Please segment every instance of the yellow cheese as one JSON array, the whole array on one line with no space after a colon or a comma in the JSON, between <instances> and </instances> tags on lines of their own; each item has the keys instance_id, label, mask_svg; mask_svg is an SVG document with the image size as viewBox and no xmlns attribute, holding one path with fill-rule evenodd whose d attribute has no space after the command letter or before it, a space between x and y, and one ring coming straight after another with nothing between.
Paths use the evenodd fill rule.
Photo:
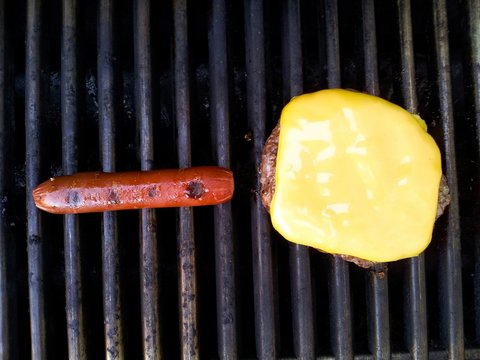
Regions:
<instances>
[{"instance_id":1,"label":"yellow cheese","mask_svg":"<svg viewBox=\"0 0 480 360\"><path fill-rule=\"evenodd\" d=\"M282 111L276 173L276 188L270 209L273 226L282 236L293 242L314 247L328 253L344 254L376 262L392 261L417 255L425 249L431 240L437 205L440 180L442 174L440 152L435 142L427 132L424 121L400 107L380 98L362 93L338 89L331 89L303 95L293 98Z\"/></svg>"}]
</instances>

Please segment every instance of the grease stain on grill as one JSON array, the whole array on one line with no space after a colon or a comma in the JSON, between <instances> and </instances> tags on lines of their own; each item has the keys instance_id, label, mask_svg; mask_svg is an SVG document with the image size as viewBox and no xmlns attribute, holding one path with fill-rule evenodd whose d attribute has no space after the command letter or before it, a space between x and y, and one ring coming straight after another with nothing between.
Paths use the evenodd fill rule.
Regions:
<instances>
[{"instance_id":1,"label":"grease stain on grill","mask_svg":"<svg viewBox=\"0 0 480 360\"><path fill-rule=\"evenodd\" d=\"M29 235L28 241L30 245L36 245L41 243L41 237L37 235L31 235L30 237Z\"/></svg>"},{"instance_id":2,"label":"grease stain on grill","mask_svg":"<svg viewBox=\"0 0 480 360\"><path fill-rule=\"evenodd\" d=\"M75 207L79 205L80 201L80 196L77 190L69 190L67 193L65 200L68 205Z\"/></svg>"},{"instance_id":3,"label":"grease stain on grill","mask_svg":"<svg viewBox=\"0 0 480 360\"><path fill-rule=\"evenodd\" d=\"M111 189L108 196L109 204L119 204L121 202L119 197L117 193L114 189Z\"/></svg>"},{"instance_id":4,"label":"grease stain on grill","mask_svg":"<svg viewBox=\"0 0 480 360\"><path fill-rule=\"evenodd\" d=\"M106 348L107 351L111 357L111 358L115 359L119 358L119 349L118 351L119 342L117 341L116 340L119 335L119 330L117 326L113 326L108 332L108 336L113 342L112 346Z\"/></svg>"},{"instance_id":5,"label":"grease stain on grill","mask_svg":"<svg viewBox=\"0 0 480 360\"><path fill-rule=\"evenodd\" d=\"M68 323L68 328L76 335L74 336L79 336L80 331L79 328L79 321L77 320L73 320L69 322ZM72 309L71 309L72 311L74 310ZM67 310L68 312L68 309Z\"/></svg>"},{"instance_id":6,"label":"grease stain on grill","mask_svg":"<svg viewBox=\"0 0 480 360\"><path fill-rule=\"evenodd\" d=\"M185 195L189 198L198 199L204 194L205 190L203 183L199 180L193 180L188 183L185 191Z\"/></svg>"},{"instance_id":7,"label":"grease stain on grill","mask_svg":"<svg viewBox=\"0 0 480 360\"><path fill-rule=\"evenodd\" d=\"M113 359L117 359L119 356L119 352L117 348L115 347L110 347L106 349L109 354ZM118 344L118 342L116 342L116 347Z\"/></svg>"}]
</instances>

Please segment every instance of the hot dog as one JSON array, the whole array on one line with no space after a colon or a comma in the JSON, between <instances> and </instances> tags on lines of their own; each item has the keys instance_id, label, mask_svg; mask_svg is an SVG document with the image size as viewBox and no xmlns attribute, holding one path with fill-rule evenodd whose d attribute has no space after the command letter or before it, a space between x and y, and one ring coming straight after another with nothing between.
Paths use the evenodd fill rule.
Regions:
<instances>
[{"instance_id":1,"label":"hot dog","mask_svg":"<svg viewBox=\"0 0 480 360\"><path fill-rule=\"evenodd\" d=\"M37 207L48 212L58 214L70 214L146 208L199 206L220 204L231 199L233 195L234 185L232 172L225 168L210 166L179 169L168 169L145 171L116 173L88 172L56 177L50 179L37 186L33 191L33 197Z\"/></svg>"}]
</instances>

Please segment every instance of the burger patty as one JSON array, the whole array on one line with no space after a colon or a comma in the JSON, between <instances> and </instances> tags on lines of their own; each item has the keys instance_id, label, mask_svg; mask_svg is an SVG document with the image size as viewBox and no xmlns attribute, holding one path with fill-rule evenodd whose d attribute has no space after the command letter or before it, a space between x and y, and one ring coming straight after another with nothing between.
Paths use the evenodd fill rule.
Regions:
<instances>
[{"instance_id":1,"label":"burger patty","mask_svg":"<svg viewBox=\"0 0 480 360\"><path fill-rule=\"evenodd\" d=\"M270 211L270 206L275 190L276 159L277 157L278 145L280 130L280 126L278 123L268 138L263 149L261 163L259 168L260 182L260 191L262 203L268 212ZM441 216L450 202L450 195L446 177L442 174L439 191L439 196L436 217L436 219ZM339 254L343 259L352 262L361 267L368 268L374 267L377 263L347 255L343 255Z\"/></svg>"}]
</instances>

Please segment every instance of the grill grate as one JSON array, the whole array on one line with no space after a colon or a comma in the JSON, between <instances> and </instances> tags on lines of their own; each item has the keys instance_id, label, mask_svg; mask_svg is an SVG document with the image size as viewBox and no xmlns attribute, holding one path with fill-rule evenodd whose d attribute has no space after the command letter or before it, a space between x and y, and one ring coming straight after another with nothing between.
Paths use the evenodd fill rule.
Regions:
<instances>
[{"instance_id":1,"label":"grill grate","mask_svg":"<svg viewBox=\"0 0 480 360\"><path fill-rule=\"evenodd\" d=\"M154 2L149 0L81 2L73 0L28 0L24 3L0 2L0 200L0 357L5 358L84 358L104 355L108 359L145 358L372 359L464 359L480 358L480 249L478 164L480 160L480 8L475 0L410 1L286 0L279 6L273 1L194 1ZM317 251L286 243L273 229L260 201L256 172L266 136L275 124L283 105L294 95L327 87L355 88L390 99L425 118L444 155L444 171L449 179L452 201L446 215L438 220L432 244L422 256L390 264L383 277ZM237 183L234 201L212 208L129 211L114 213L56 216L39 213L29 195L37 184L52 175L101 169L108 171L216 164L233 169Z\"/></svg>"},{"instance_id":2,"label":"grill grate","mask_svg":"<svg viewBox=\"0 0 480 360\"><path fill-rule=\"evenodd\" d=\"M30 193L40 180L40 140L41 102L41 75L42 65L40 59L42 23L40 2L30 2L27 11L26 37L25 72L26 83L25 88L25 140L26 146L25 161L26 192ZM26 233L28 258L28 271L31 349L32 358L46 358L46 333L44 275L44 258L42 250L42 233L40 216L31 197L27 197L26 203L27 209L27 229Z\"/></svg>"},{"instance_id":3,"label":"grill grate","mask_svg":"<svg viewBox=\"0 0 480 360\"><path fill-rule=\"evenodd\" d=\"M258 358L276 358L275 317L274 305L275 303L273 279L275 279L272 263L272 245L269 219L263 208L259 193L255 192L251 199L252 259L254 283L254 290L255 332L257 340L256 346ZM266 106L265 55L264 46L265 36L263 19L264 15L262 3L254 0L245 1L245 32L246 64L247 84L246 82L248 124L253 135L253 143L251 160L254 167L259 167L261 160L261 156L266 136ZM257 190L260 185L258 177L254 185Z\"/></svg>"},{"instance_id":4,"label":"grill grate","mask_svg":"<svg viewBox=\"0 0 480 360\"><path fill-rule=\"evenodd\" d=\"M98 9L98 49L97 62L98 84L98 110L101 160L103 172L115 172L115 136L116 132L114 120L117 114L114 98L116 85L113 66L114 61L113 42L114 31L113 27L114 7L113 1L102 1ZM125 353L123 324L121 320L122 306L120 294L119 260L118 219L114 212L105 212L102 216L102 272L103 294L103 308L105 351L112 358L125 358Z\"/></svg>"}]
</instances>

